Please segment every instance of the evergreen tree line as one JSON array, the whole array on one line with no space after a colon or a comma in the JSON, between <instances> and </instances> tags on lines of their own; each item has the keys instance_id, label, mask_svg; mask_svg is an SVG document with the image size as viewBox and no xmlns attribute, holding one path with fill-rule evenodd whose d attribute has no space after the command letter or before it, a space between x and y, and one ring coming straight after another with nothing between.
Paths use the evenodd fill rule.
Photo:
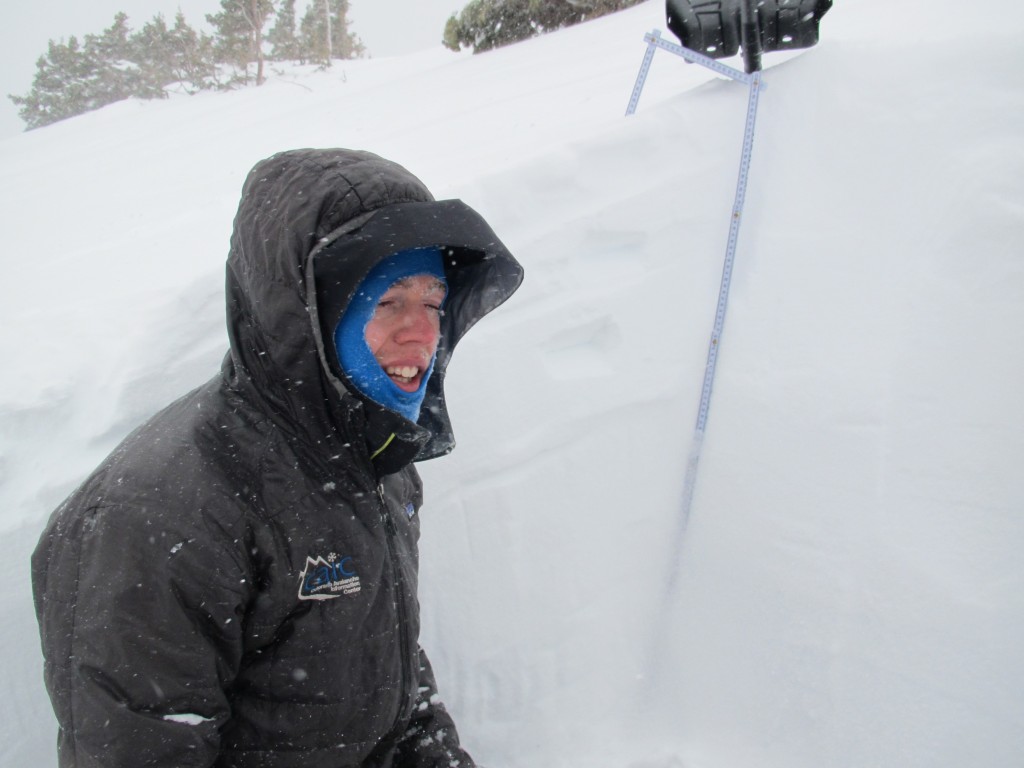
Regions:
<instances>
[{"instance_id":1,"label":"evergreen tree line","mask_svg":"<svg viewBox=\"0 0 1024 768\"><path fill-rule=\"evenodd\" d=\"M179 10L171 27L160 13L135 33L129 27L126 13L116 13L113 24L99 35L87 34L81 43L73 35L65 42L49 41L47 52L39 58L31 90L23 96L8 96L16 104L27 129L33 129L131 97L147 99L166 98L171 84L189 93L212 89L225 89L252 82L262 84L266 61L295 61L329 67L332 60L355 58L365 53L360 39L348 29L349 0L311 0L297 24L296 0L221 0L221 12L205 16L214 33L198 32L189 25Z\"/></svg>"},{"instance_id":2,"label":"evergreen tree line","mask_svg":"<svg viewBox=\"0 0 1024 768\"><path fill-rule=\"evenodd\" d=\"M572 25L638 4L641 0L471 0L458 15L453 15L447 20L442 43L454 52L469 47L476 53L527 39L541 34Z\"/></svg>"}]
</instances>

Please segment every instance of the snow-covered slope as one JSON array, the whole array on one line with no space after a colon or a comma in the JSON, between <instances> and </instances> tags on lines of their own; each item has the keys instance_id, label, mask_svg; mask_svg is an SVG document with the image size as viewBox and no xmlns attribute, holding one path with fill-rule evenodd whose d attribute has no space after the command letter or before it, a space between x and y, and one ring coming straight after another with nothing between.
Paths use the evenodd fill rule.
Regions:
<instances>
[{"instance_id":1,"label":"snow-covered slope","mask_svg":"<svg viewBox=\"0 0 1024 768\"><path fill-rule=\"evenodd\" d=\"M0 143L0 357L0 653L0 766L53 766L53 720L43 688L26 561L50 509L143 417L214 372L225 347L221 291L228 233L242 178L256 159L296 145L366 148L406 164L441 197L461 197L483 213L528 269L521 293L467 337L450 369L448 389L459 446L453 455L421 466L427 483L423 549L424 641L466 742L485 765L513 768L815 768L841 766L1014 768L1024 759L1024 477L1024 262L1024 57L1017 39L1024 6L995 0L976 14L953 0L839 2L824 19L819 47L785 59L768 55L746 210L692 517L684 536L678 534L680 500L721 270L746 106L746 89L660 51L635 117L623 116L650 29L664 27L660 1L483 56L455 55L440 49L406 57L343 63L327 73L283 71L260 89L115 106Z\"/></svg>"}]
</instances>

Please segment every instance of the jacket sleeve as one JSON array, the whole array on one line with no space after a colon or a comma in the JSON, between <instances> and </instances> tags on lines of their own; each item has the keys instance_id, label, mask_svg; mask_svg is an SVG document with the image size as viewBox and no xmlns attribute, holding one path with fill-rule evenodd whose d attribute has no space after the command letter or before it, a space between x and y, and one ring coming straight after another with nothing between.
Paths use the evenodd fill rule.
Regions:
<instances>
[{"instance_id":1,"label":"jacket sleeve","mask_svg":"<svg viewBox=\"0 0 1024 768\"><path fill-rule=\"evenodd\" d=\"M33 588L43 650L45 679L58 721L59 765L80 768L133 768L142 765L164 768L207 768L215 764L219 750L219 729L231 714L224 690L236 673L241 655L241 629L245 589L237 560L166 510L96 506L71 514L55 515L33 555Z\"/></svg>"},{"instance_id":2,"label":"jacket sleeve","mask_svg":"<svg viewBox=\"0 0 1024 768\"><path fill-rule=\"evenodd\" d=\"M401 743L398 747L394 768L476 768L476 764L467 752L461 748L455 724L440 699L430 663L425 652L420 647L419 652L420 663L418 695L412 718Z\"/></svg>"}]
</instances>

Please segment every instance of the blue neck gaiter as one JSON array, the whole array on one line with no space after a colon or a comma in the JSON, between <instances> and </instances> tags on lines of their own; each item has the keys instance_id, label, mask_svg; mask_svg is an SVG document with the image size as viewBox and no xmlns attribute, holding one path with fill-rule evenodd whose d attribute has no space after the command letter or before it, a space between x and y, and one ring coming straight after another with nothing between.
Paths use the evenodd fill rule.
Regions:
<instances>
[{"instance_id":1,"label":"blue neck gaiter","mask_svg":"<svg viewBox=\"0 0 1024 768\"><path fill-rule=\"evenodd\" d=\"M427 384L433 369L436 354L432 358L417 390L413 392L405 392L394 383L378 363L365 338L365 330L375 311L379 300L395 282L408 277L427 274L446 284L441 251L435 247L403 251L388 257L375 266L360 284L350 301L334 333L334 341L341 368L359 392L375 402L415 423L418 419Z\"/></svg>"}]
</instances>

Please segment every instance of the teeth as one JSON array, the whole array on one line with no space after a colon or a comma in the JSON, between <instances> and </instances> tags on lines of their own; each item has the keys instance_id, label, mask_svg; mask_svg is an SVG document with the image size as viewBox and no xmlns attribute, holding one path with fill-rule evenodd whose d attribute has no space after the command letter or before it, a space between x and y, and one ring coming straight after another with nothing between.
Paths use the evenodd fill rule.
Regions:
<instances>
[{"instance_id":1,"label":"teeth","mask_svg":"<svg viewBox=\"0 0 1024 768\"><path fill-rule=\"evenodd\" d=\"M392 366L385 369L388 374L406 382L408 382L415 378L419 372L419 368L414 366Z\"/></svg>"}]
</instances>

